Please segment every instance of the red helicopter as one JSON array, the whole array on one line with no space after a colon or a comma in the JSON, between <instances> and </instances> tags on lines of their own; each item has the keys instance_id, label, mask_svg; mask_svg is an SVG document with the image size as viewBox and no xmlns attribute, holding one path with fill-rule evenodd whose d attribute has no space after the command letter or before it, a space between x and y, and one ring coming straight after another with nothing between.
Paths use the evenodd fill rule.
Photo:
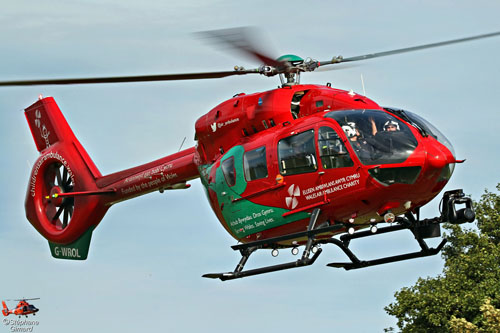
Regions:
<instances>
[{"instance_id":1,"label":"red helicopter","mask_svg":"<svg viewBox=\"0 0 500 333\"><path fill-rule=\"evenodd\" d=\"M40 310L33 305L32 305L27 302L29 300L38 300L41 298L29 298L31 299L26 299L6 300L9 301L19 301L19 302L16 307L12 309L8 309L7 305L6 305L5 301L1 301L3 306L2 312L4 316L7 316L11 314L20 316L18 317L20 318L24 314L27 318L29 314L37 315L35 314Z\"/></svg>"},{"instance_id":2,"label":"red helicopter","mask_svg":"<svg viewBox=\"0 0 500 333\"><path fill-rule=\"evenodd\" d=\"M195 125L196 146L130 169L103 176L73 133L53 98L42 98L26 109L25 114L40 156L35 163L30 176L25 204L27 220L48 240L54 258L82 260L87 258L92 233L111 205L152 192L190 188L189 181L200 178L212 208L224 228L240 243L231 247L243 256L232 272L204 274L204 277L226 280L313 264L322 251L321 245L332 244L338 246L350 260L344 263L332 263L327 266L354 269L437 254L447 242L444 238L436 248L429 247L424 239L440 236L440 224L472 222L475 218L471 200L460 189L443 193L439 217L420 219L419 209L437 196L449 180L458 162L453 147L443 134L425 119L409 111L381 106L365 96L324 85L300 84L300 74L323 67L497 36L499 32L347 58L339 56L327 61L306 60L294 55L286 55L276 59L257 49L245 29L230 29L203 33L208 37L231 46L265 63L254 70L237 67L231 71L138 76L35 80L0 82L1 86L60 84L84 84L221 78L226 76L257 74L280 77L282 86L273 90L251 94L240 93L220 104L198 119ZM411 230L420 247L420 251L371 260L361 260L348 248L351 240L405 229ZM297 256L302 245L302 255L295 261L247 270L243 269L251 254L257 250L268 249L276 257L280 249L288 248Z\"/></svg>"}]
</instances>

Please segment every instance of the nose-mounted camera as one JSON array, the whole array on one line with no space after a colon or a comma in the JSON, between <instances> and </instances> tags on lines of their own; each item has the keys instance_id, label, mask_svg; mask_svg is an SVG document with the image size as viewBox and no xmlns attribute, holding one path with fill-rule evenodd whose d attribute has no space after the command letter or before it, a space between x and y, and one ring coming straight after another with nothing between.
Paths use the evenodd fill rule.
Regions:
<instances>
[{"instance_id":1,"label":"nose-mounted camera","mask_svg":"<svg viewBox=\"0 0 500 333\"><path fill-rule=\"evenodd\" d=\"M443 222L448 222L454 224L459 224L467 222L471 222L475 220L475 213L472 204L471 198L465 196L462 189L457 189L459 190L454 190L445 192L443 196L442 203L442 207L441 218ZM457 205L465 205L465 208L461 208L457 210Z\"/></svg>"}]
</instances>

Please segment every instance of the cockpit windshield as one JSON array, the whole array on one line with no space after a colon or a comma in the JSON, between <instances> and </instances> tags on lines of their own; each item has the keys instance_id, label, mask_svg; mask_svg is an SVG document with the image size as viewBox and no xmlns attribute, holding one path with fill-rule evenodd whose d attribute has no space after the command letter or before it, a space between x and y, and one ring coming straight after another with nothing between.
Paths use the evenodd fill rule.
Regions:
<instances>
[{"instance_id":1,"label":"cockpit windshield","mask_svg":"<svg viewBox=\"0 0 500 333\"><path fill-rule=\"evenodd\" d=\"M454 149L450 141L434 126L429 122L420 116L412 112L404 110L404 113L412 122L417 124L421 128L425 130L427 134L431 135L433 137L450 150L454 157L456 156Z\"/></svg>"},{"instance_id":2,"label":"cockpit windshield","mask_svg":"<svg viewBox=\"0 0 500 333\"><path fill-rule=\"evenodd\" d=\"M418 145L418 142L407 125L392 115L380 110L345 110L343 111L335 111L327 113L325 117L331 118L337 121L346 134L353 149L362 163L366 165L402 163L408 158Z\"/></svg>"}]
</instances>

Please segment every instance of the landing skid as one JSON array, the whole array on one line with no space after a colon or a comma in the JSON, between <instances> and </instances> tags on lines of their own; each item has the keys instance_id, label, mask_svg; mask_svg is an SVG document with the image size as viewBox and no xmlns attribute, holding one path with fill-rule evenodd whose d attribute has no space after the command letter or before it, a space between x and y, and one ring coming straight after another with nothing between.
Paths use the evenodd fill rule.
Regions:
<instances>
[{"instance_id":1,"label":"landing skid","mask_svg":"<svg viewBox=\"0 0 500 333\"><path fill-rule=\"evenodd\" d=\"M349 270L423 257L437 255L448 241L444 238L436 248L430 248L424 240L425 238L440 237L440 224L444 222L457 223L472 222L475 217L470 198L465 197L462 190L447 191L443 196L443 211L440 217L429 219L420 220L418 212L416 218L410 211L403 216L397 217L394 225L367 231L361 231L351 234L344 234L340 238L316 239L317 235L338 230L344 228L348 229L351 225L340 223L324 227L315 227L320 212L319 208L314 209L311 215L307 231L232 246L232 250L239 250L242 256L240 261L233 272L217 273L210 273L202 276L206 278L219 279L223 281L299 267L312 265L323 251L318 245L325 244L332 244L338 246L349 258L351 262L335 263L330 263L326 266ZM405 229L409 229L414 235L421 249L420 251L408 253L371 260L360 260L349 248L350 240L358 238L363 238ZM270 248L274 250L282 246L277 244L284 241L307 237L304 251L300 259L286 263L247 270L243 270L246 263L252 253L259 249ZM464 203L466 207L457 211L455 205Z\"/></svg>"},{"instance_id":2,"label":"landing skid","mask_svg":"<svg viewBox=\"0 0 500 333\"><path fill-rule=\"evenodd\" d=\"M319 243L336 245L341 248L351 261L352 262L338 263L330 263L326 265L330 267L341 268L348 270L361 268L383 264L406 260L435 255L440 252L443 247L447 242L447 239L443 239L439 245L435 248L429 248L425 241L421 237L417 236L414 230L415 226L406 227L402 227L398 225L381 228L374 234L369 231L358 232L352 235L344 235L339 238L342 240L334 239L320 240ZM358 259L356 255L348 248L349 241L354 238L368 237L378 234L401 230L403 229L410 229L415 235L415 237L421 248L421 251L409 253L366 261ZM395 222L402 223L407 223L407 218L398 218ZM432 222L436 224L431 227L439 229L439 222ZM419 222L427 222L425 220Z\"/></svg>"}]
</instances>

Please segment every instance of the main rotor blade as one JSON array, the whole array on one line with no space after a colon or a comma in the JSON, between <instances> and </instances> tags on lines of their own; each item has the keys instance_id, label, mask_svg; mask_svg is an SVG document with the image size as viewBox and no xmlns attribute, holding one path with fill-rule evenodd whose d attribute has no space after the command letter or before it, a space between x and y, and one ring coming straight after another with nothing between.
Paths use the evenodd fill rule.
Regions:
<instances>
[{"instance_id":1,"label":"main rotor blade","mask_svg":"<svg viewBox=\"0 0 500 333\"><path fill-rule=\"evenodd\" d=\"M37 80L31 80L9 81L0 82L0 86L20 86L43 85L58 85L81 84L119 83L130 82L140 82L163 81L184 80L207 79L221 78L236 75L255 74L253 73L259 74L258 69L252 69L250 70L238 70L213 72L191 73L167 74L155 75L133 76L106 77L84 78L47 79Z\"/></svg>"},{"instance_id":2,"label":"main rotor blade","mask_svg":"<svg viewBox=\"0 0 500 333\"><path fill-rule=\"evenodd\" d=\"M358 56L346 58L335 58L330 61L320 62L320 66L338 63L359 61L364 60L403 53L411 52L425 49L430 48L438 47L480 39L498 36L500 35L500 32L495 32L479 35L457 39L434 43L416 46L404 48L382 52L374 53Z\"/></svg>"},{"instance_id":3,"label":"main rotor blade","mask_svg":"<svg viewBox=\"0 0 500 333\"><path fill-rule=\"evenodd\" d=\"M258 40L258 44L262 44L262 34L257 29L249 27L240 27L238 28L233 28L198 32L197 34L201 36L207 37L216 42L226 44L256 59L266 65L276 67L282 67L284 64L278 61L273 57L258 49L256 40Z\"/></svg>"}]
</instances>

